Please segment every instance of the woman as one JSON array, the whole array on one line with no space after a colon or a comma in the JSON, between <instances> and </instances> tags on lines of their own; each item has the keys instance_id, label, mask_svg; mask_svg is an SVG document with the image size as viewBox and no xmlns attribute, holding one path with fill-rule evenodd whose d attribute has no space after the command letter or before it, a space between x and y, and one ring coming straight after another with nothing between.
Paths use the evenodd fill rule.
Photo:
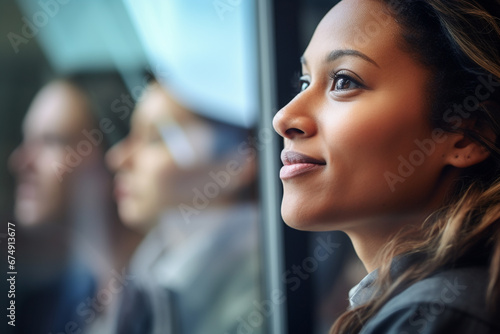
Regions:
<instances>
[{"instance_id":1,"label":"woman","mask_svg":"<svg viewBox=\"0 0 500 334\"><path fill-rule=\"evenodd\" d=\"M222 333L239 331L242 326L239 319L246 317L253 309L252 301L258 298L257 224L258 214L252 200L251 191L254 178L254 161L237 149L241 143L245 143L248 134L245 129L202 117L181 104L175 94L154 80L145 89L131 117L131 133L107 152L107 161L111 169L115 171L115 193L120 217L127 226L144 233L145 237L134 254L130 266L131 277L135 277L125 289L112 328L102 331L110 333ZM259 324L254 333L262 332Z\"/></svg>"},{"instance_id":2,"label":"woman","mask_svg":"<svg viewBox=\"0 0 500 334\"><path fill-rule=\"evenodd\" d=\"M303 230L342 230L349 236L359 257L370 274L350 291L350 309L339 318L332 328L333 333L496 333L500 331L498 316L500 289L500 185L499 179L500 51L499 3L491 1L447 1L443 0L407 1L344 0L332 9L319 24L302 58L301 92L274 117L274 128L284 138L283 167L280 174L284 187L282 215L288 225Z\"/></svg>"}]
</instances>

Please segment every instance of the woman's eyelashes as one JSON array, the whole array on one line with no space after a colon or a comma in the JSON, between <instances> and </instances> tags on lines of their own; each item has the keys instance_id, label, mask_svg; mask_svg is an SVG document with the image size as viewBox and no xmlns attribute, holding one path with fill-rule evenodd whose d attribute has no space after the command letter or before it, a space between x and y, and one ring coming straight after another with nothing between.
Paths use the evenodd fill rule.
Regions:
<instances>
[{"instance_id":1,"label":"woman's eyelashes","mask_svg":"<svg viewBox=\"0 0 500 334\"><path fill-rule=\"evenodd\" d=\"M294 90L295 95L299 94L307 88L310 82L310 80L309 75L301 75L300 73L296 73L292 81L292 85Z\"/></svg>"},{"instance_id":2,"label":"woman's eyelashes","mask_svg":"<svg viewBox=\"0 0 500 334\"><path fill-rule=\"evenodd\" d=\"M331 84L330 86L330 90L335 92L336 91L340 93L354 90L358 89L367 88L359 80L354 78L354 75L349 74L349 72L343 70L341 71L334 72L329 75ZM304 75L299 78L298 84L299 88L299 93L305 90L309 87L311 80L309 75Z\"/></svg>"},{"instance_id":3,"label":"woman's eyelashes","mask_svg":"<svg viewBox=\"0 0 500 334\"><path fill-rule=\"evenodd\" d=\"M331 76L331 77L333 81L332 87L334 91L344 91L362 88L364 87L359 81L355 79L351 76L345 73L339 72L335 73Z\"/></svg>"},{"instance_id":4,"label":"woman's eyelashes","mask_svg":"<svg viewBox=\"0 0 500 334\"><path fill-rule=\"evenodd\" d=\"M299 86L300 92L304 91L310 84L310 80L309 76L305 75L304 75L300 77L299 82Z\"/></svg>"}]
</instances>

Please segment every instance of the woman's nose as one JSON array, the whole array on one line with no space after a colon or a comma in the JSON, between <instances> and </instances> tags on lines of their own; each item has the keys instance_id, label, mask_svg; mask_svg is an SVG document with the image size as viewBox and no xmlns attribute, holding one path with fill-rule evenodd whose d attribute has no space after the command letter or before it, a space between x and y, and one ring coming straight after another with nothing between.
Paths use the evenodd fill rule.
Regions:
<instances>
[{"instance_id":1,"label":"woman's nose","mask_svg":"<svg viewBox=\"0 0 500 334\"><path fill-rule=\"evenodd\" d=\"M299 94L276 114L273 119L273 126L276 132L284 138L291 139L307 138L315 135L317 131L317 126L315 120L310 113L307 107L308 106L307 99Z\"/></svg>"},{"instance_id":2,"label":"woman's nose","mask_svg":"<svg viewBox=\"0 0 500 334\"><path fill-rule=\"evenodd\" d=\"M130 160L131 152L130 153L131 147L128 142L128 138L124 138L124 139L114 145L110 148L106 154L105 158L107 166L111 171L116 172L122 169L126 168L127 164L129 164Z\"/></svg>"}]
</instances>

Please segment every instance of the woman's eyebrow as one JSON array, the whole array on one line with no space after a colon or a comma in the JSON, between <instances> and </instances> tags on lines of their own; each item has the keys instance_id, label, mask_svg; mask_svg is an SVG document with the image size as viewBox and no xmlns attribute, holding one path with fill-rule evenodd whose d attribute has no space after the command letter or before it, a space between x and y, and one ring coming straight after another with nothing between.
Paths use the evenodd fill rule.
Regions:
<instances>
[{"instance_id":1,"label":"woman's eyebrow","mask_svg":"<svg viewBox=\"0 0 500 334\"><path fill-rule=\"evenodd\" d=\"M363 53L359 51L351 49L340 49L338 50L334 50L329 53L325 60L327 62L331 62L345 56L353 56L361 58L368 62L372 63L374 65L379 68L381 67L372 59Z\"/></svg>"},{"instance_id":2,"label":"woman's eyebrow","mask_svg":"<svg viewBox=\"0 0 500 334\"><path fill-rule=\"evenodd\" d=\"M368 62L369 62L379 68L381 67L372 59L363 53L359 51L351 49L337 49L339 50L334 50L329 53L325 59L325 62L331 62L336 60L342 57L349 56L359 57L360 58ZM300 59L301 64L306 65L308 64L304 55Z\"/></svg>"}]
</instances>

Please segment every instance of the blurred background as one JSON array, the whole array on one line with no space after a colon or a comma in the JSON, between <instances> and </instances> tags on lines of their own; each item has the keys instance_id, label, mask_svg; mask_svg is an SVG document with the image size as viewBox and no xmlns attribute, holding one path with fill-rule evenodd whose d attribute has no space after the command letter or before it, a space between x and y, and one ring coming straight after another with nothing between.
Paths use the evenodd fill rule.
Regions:
<instances>
[{"instance_id":1,"label":"blurred background","mask_svg":"<svg viewBox=\"0 0 500 334\"><path fill-rule=\"evenodd\" d=\"M347 291L364 276L347 237L339 232L318 233L298 232L287 227L280 219L281 185L279 177L281 141L270 127L272 116L296 94L300 68L299 59L319 21L337 1L312 0L181 0L88 0L15 0L0 2L0 169L0 228L2 309L9 307L7 222L16 224L16 327L5 325L5 333L155 333L199 333L201 328L211 333L326 333L337 316L347 307Z\"/></svg>"}]
</instances>

